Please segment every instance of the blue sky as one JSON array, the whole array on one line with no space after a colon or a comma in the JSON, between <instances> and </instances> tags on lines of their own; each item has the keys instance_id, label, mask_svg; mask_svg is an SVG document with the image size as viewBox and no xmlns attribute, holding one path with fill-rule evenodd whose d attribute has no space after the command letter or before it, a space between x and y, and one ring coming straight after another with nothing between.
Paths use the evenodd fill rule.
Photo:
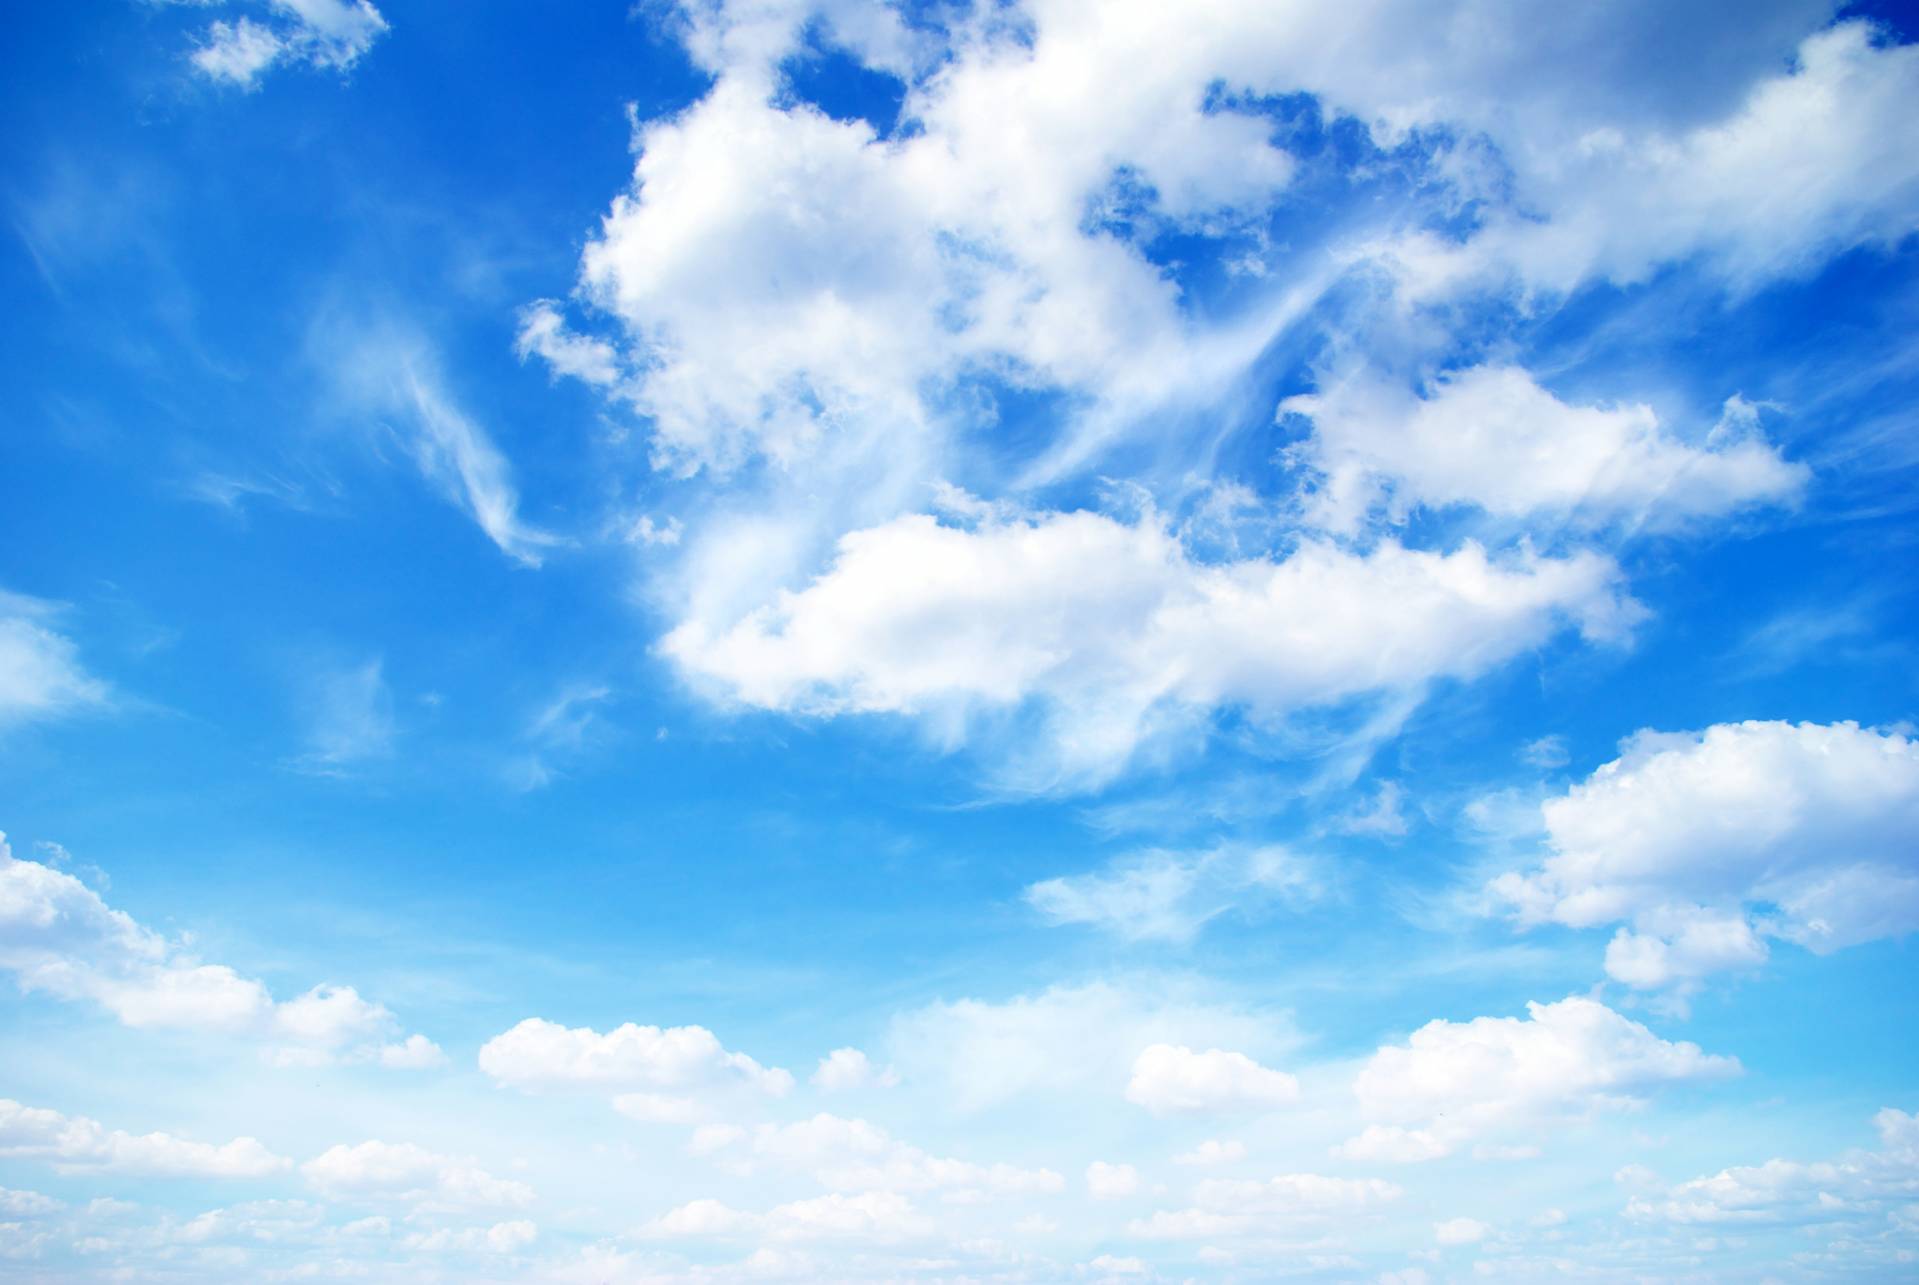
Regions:
<instances>
[{"instance_id":1,"label":"blue sky","mask_svg":"<svg viewBox=\"0 0 1919 1285\"><path fill-rule=\"evenodd\" d=\"M1620 3L1552 17L1505 2L884 5L843 0L481 6L406 0L112 0L22 9L2 57L0 328L0 1280L647 1281L1894 1280L1919 1272L1919 963L1915 395L1919 397L1919 21L1898 5Z\"/></svg>"}]
</instances>

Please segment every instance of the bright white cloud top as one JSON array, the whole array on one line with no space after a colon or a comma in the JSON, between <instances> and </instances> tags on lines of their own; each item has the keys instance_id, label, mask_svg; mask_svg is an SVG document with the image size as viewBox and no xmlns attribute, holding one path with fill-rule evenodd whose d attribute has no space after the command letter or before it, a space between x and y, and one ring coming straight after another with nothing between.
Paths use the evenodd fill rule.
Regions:
<instances>
[{"instance_id":1,"label":"bright white cloud top","mask_svg":"<svg viewBox=\"0 0 1919 1285\"><path fill-rule=\"evenodd\" d=\"M1919 1260L1913 937L1919 933L1918 457L1909 408L1919 403L1919 21L1902 6L1811 0L1528 6L1507 1L677 0L440 8L342 0L146 0L27 8L4 52L7 338L0 353L0 1091L0 1282L347 1280L638 1285L816 1282L1894 1280Z\"/></svg>"}]
</instances>

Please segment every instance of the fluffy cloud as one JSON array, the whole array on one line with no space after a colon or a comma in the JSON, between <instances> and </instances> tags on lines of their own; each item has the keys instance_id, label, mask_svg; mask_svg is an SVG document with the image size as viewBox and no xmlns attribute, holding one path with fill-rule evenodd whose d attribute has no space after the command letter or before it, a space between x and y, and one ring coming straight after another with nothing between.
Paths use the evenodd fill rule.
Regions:
<instances>
[{"instance_id":1,"label":"fluffy cloud","mask_svg":"<svg viewBox=\"0 0 1919 1285\"><path fill-rule=\"evenodd\" d=\"M107 686L87 673L71 640L50 627L59 610L57 604L0 589L0 733L18 724L56 717L67 712L103 704L107 698Z\"/></svg>"},{"instance_id":2,"label":"fluffy cloud","mask_svg":"<svg viewBox=\"0 0 1919 1285\"><path fill-rule=\"evenodd\" d=\"M1143 1050L1135 1060L1125 1098L1156 1113L1203 1112L1270 1109L1296 1100L1300 1089L1294 1076L1262 1066L1241 1053L1214 1048L1199 1053L1183 1046L1157 1043Z\"/></svg>"},{"instance_id":3,"label":"fluffy cloud","mask_svg":"<svg viewBox=\"0 0 1919 1285\"><path fill-rule=\"evenodd\" d=\"M534 1201L534 1191L524 1183L495 1177L470 1161L435 1153L414 1144L371 1140L355 1145L336 1145L301 1166L301 1173L315 1189L333 1198L369 1200L390 1198L429 1209L442 1210L481 1207L522 1207Z\"/></svg>"},{"instance_id":4,"label":"fluffy cloud","mask_svg":"<svg viewBox=\"0 0 1919 1285\"><path fill-rule=\"evenodd\" d=\"M1025 888L1023 898L1053 924L1088 924L1129 940L1188 941L1211 919L1241 904L1277 897L1296 903L1316 898L1320 889L1312 866L1281 847L1224 846L1196 854L1153 849L1114 861L1101 871L1040 881Z\"/></svg>"},{"instance_id":5,"label":"fluffy cloud","mask_svg":"<svg viewBox=\"0 0 1919 1285\"><path fill-rule=\"evenodd\" d=\"M1471 543L1450 554L1420 552L1386 541L1365 555L1309 540L1284 560L1252 559L1217 565L1198 563L1151 515L1134 524L1081 511L960 527L915 515L843 537L833 566L808 586L719 630L689 621L668 634L661 647L684 671L744 705L817 714L893 712L940 719L958 736L969 714L1040 702L1046 762L1034 771L1046 783L1091 783L1109 778L1153 737L1184 731L1214 708L1235 706L1260 723L1357 698L1406 695L1437 679L1475 677L1575 623L1590 638L1617 638L1636 618L1611 562L1589 552L1558 560L1524 553L1497 559Z\"/></svg>"},{"instance_id":6,"label":"fluffy cloud","mask_svg":"<svg viewBox=\"0 0 1919 1285\"><path fill-rule=\"evenodd\" d=\"M276 1003L264 985L225 966L198 962L180 947L109 906L94 891L69 874L40 863L15 859L0 833L0 967L12 972L23 989L100 1004L131 1027L224 1032L287 1045L287 1061L342 1056L379 1059L392 1066L428 1065L436 1046L417 1034L401 1045L381 1045L398 1027L392 1012L363 998L352 987L322 984L295 998Z\"/></svg>"},{"instance_id":7,"label":"fluffy cloud","mask_svg":"<svg viewBox=\"0 0 1919 1285\"><path fill-rule=\"evenodd\" d=\"M1481 1136L1605 1110L1631 1109L1650 1091L1674 1084L1736 1075L1741 1068L1735 1059L1706 1054L1696 1044L1665 1041L1643 1026L1590 999L1573 997L1551 1004L1529 1003L1527 1019L1482 1017L1464 1023L1436 1020L1416 1030L1405 1044L1381 1047L1358 1073L1353 1086L1362 1114L1374 1124L1335 1150L1351 1159L1404 1163L1446 1155L1462 1143Z\"/></svg>"},{"instance_id":8,"label":"fluffy cloud","mask_svg":"<svg viewBox=\"0 0 1919 1285\"><path fill-rule=\"evenodd\" d=\"M821 1060L809 1081L824 1092L842 1092L871 1087L892 1087L898 1083L898 1075L889 1068L882 1070L876 1067L862 1050L849 1047L833 1050Z\"/></svg>"},{"instance_id":9,"label":"fluffy cloud","mask_svg":"<svg viewBox=\"0 0 1919 1285\"><path fill-rule=\"evenodd\" d=\"M212 79L251 89L275 63L299 63L343 72L351 68L389 28L387 22L369 0L274 0L261 7L268 16L264 22L243 16L232 22L217 19L208 26L201 43L189 57L196 71Z\"/></svg>"},{"instance_id":10,"label":"fluffy cloud","mask_svg":"<svg viewBox=\"0 0 1919 1285\"><path fill-rule=\"evenodd\" d=\"M1233 1163L1245 1158L1247 1150L1244 1144L1236 1140L1207 1139L1190 1151L1174 1157L1174 1163L1187 1166L1211 1166Z\"/></svg>"},{"instance_id":11,"label":"fluffy cloud","mask_svg":"<svg viewBox=\"0 0 1919 1285\"><path fill-rule=\"evenodd\" d=\"M763 1067L749 1056L724 1049L712 1032L697 1026L665 1028L628 1023L603 1034L589 1028L571 1028L531 1017L485 1043L479 1053L479 1068L498 1082L527 1090L560 1087L595 1087L669 1091L747 1086L773 1096L783 1096L792 1088L792 1075L783 1069Z\"/></svg>"},{"instance_id":12,"label":"fluffy cloud","mask_svg":"<svg viewBox=\"0 0 1919 1285\"><path fill-rule=\"evenodd\" d=\"M216 1178L261 1178L287 1170L291 1164L251 1137L241 1137L221 1145L193 1141L158 1132L141 1135L106 1128L94 1120L0 1099L0 1155L43 1160L63 1172L109 1172L140 1176Z\"/></svg>"},{"instance_id":13,"label":"fluffy cloud","mask_svg":"<svg viewBox=\"0 0 1919 1285\"><path fill-rule=\"evenodd\" d=\"M1756 964L1767 955L1760 932L1821 953L1919 928L1919 743L1904 734L1838 724L1749 722L1717 725L1696 733L1640 732L1623 744L1621 756L1542 807L1550 854L1534 872L1505 874L1492 885L1526 923L1555 922L1581 928L1623 922L1606 955L1609 974L1634 986L1684 985L1716 969Z\"/></svg>"},{"instance_id":14,"label":"fluffy cloud","mask_svg":"<svg viewBox=\"0 0 1919 1285\"><path fill-rule=\"evenodd\" d=\"M1434 1223L1434 1238L1439 1245L1451 1247L1479 1243L1493 1230L1487 1224L1470 1218L1461 1217Z\"/></svg>"},{"instance_id":15,"label":"fluffy cloud","mask_svg":"<svg viewBox=\"0 0 1919 1285\"><path fill-rule=\"evenodd\" d=\"M1890 246L1912 231L1919 213L1919 161L1900 143L1906 106L1919 89L1919 46L1881 44L1871 24L1852 20L1804 38L1791 71L1753 81L1741 104L1687 129L1601 124L1521 173L1521 198L1530 215L1500 214L1462 245L1422 236L1400 244L1395 250L1416 291L1450 288L1510 272L1532 287L1564 292L1592 279L1638 284L1664 264L1695 257L1737 289L1749 290L1775 277L1805 273L1835 254L1860 245Z\"/></svg>"},{"instance_id":16,"label":"fluffy cloud","mask_svg":"<svg viewBox=\"0 0 1919 1285\"><path fill-rule=\"evenodd\" d=\"M1331 380L1316 394L1291 398L1280 409L1312 417L1314 434L1296 453L1325 477L1314 501L1314 519L1338 531L1353 532L1370 511L1384 505L1395 522L1404 522L1415 506L1473 505L1505 520L1545 516L1579 525L1667 529L1757 504L1794 499L1809 475L1803 465L1789 464L1758 434L1755 411L1736 399L1703 445L1688 444L1663 429L1650 406L1641 405L1581 406L1563 403L1516 366L1479 366L1437 378L1422 397L1365 368Z\"/></svg>"},{"instance_id":17,"label":"fluffy cloud","mask_svg":"<svg viewBox=\"0 0 1919 1285\"><path fill-rule=\"evenodd\" d=\"M1903 1206L1907 1233L1919 1232L1911 1217L1911 1201L1919 1189L1919 1117L1888 1107L1873 1117L1879 1140L1878 1150L1853 1150L1834 1160L1809 1163L1775 1158L1758 1165L1730 1167L1714 1175L1692 1179L1655 1194L1632 1197L1626 1208L1627 1217L1642 1221L1697 1226L1749 1227L1840 1222L1876 1223L1882 1232L1888 1219L1897 1224Z\"/></svg>"}]
</instances>

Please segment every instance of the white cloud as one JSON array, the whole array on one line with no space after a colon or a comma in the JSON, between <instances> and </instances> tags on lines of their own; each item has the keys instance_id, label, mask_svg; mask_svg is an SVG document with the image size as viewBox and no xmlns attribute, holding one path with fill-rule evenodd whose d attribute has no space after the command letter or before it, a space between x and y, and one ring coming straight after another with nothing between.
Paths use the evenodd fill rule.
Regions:
<instances>
[{"instance_id":1,"label":"white cloud","mask_svg":"<svg viewBox=\"0 0 1919 1285\"><path fill-rule=\"evenodd\" d=\"M1890 246L1911 232L1919 215L1919 164L1901 138L1907 106L1919 88L1919 46L1878 44L1871 24L1852 20L1805 37L1792 70L1753 81L1742 103L1684 130L1603 123L1521 171L1519 197L1530 216L1500 215L1461 247L1421 236L1399 244L1397 252L1418 293L1510 271L1532 287L1564 292L1594 278L1633 285L1666 264L1695 257L1736 289L1749 290L1777 277L1803 274L1854 246Z\"/></svg>"},{"instance_id":2,"label":"white cloud","mask_svg":"<svg viewBox=\"0 0 1919 1285\"><path fill-rule=\"evenodd\" d=\"M0 1188L0 1215L12 1218L29 1217L38 1217L59 1212L66 1208L65 1203L36 1192Z\"/></svg>"},{"instance_id":3,"label":"white cloud","mask_svg":"<svg viewBox=\"0 0 1919 1285\"><path fill-rule=\"evenodd\" d=\"M423 478L452 505L463 511L504 554L525 567L538 567L548 551L567 543L561 537L524 520L510 462L485 427L466 412L448 384L433 344L404 319L323 313L316 321L310 355L333 384L339 400L337 411L358 421L374 420L411 459Z\"/></svg>"},{"instance_id":4,"label":"white cloud","mask_svg":"<svg viewBox=\"0 0 1919 1285\"><path fill-rule=\"evenodd\" d=\"M1714 432L1700 445L1689 444L1663 429L1651 407L1642 405L1569 405L1538 385L1528 372L1512 366L1478 366L1435 378L1421 396L1367 367L1333 378L1316 393L1289 398L1279 409L1312 417L1315 434L1294 453L1323 475L1310 517L1336 531L1354 532L1370 512L1383 507L1394 522L1404 522L1416 507L1476 506L1501 519L1545 517L1582 526L1669 529L1759 504L1791 502L1810 477L1805 466L1787 463L1759 434L1754 409L1734 398Z\"/></svg>"},{"instance_id":5,"label":"white cloud","mask_svg":"<svg viewBox=\"0 0 1919 1285\"><path fill-rule=\"evenodd\" d=\"M1083 1102L1121 1093L1140 1050L1157 1042L1202 1047L1238 1046L1262 1051L1287 1048L1295 1038L1283 1015L1238 1010L1197 997L1175 983L1141 981L1053 987L998 1003L969 999L938 1003L896 1016L888 1031L888 1050L910 1084L929 1087L960 1110L971 1111L1030 1094Z\"/></svg>"},{"instance_id":6,"label":"white cloud","mask_svg":"<svg viewBox=\"0 0 1919 1285\"><path fill-rule=\"evenodd\" d=\"M315 1189L334 1199L392 1199L434 1210L453 1210L477 1207L520 1207L533 1203L534 1191L525 1183L495 1177L468 1160L438 1154L414 1144L371 1140L355 1145L338 1144L300 1166L301 1173Z\"/></svg>"},{"instance_id":7,"label":"white cloud","mask_svg":"<svg viewBox=\"0 0 1919 1285\"><path fill-rule=\"evenodd\" d=\"M665 1090L713 1089L744 1085L774 1097L783 1096L792 1088L792 1076L786 1070L764 1067L746 1055L724 1049L712 1032L697 1026L662 1028L628 1023L603 1034L589 1028L569 1028L534 1017L489 1040L479 1051L479 1068L498 1082L529 1090L569 1086Z\"/></svg>"},{"instance_id":8,"label":"white cloud","mask_svg":"<svg viewBox=\"0 0 1919 1285\"><path fill-rule=\"evenodd\" d=\"M847 1047L833 1050L823 1058L810 1078L812 1084L825 1092L843 1092L872 1087L892 1087L898 1084L898 1076L891 1068L877 1069L861 1049Z\"/></svg>"},{"instance_id":9,"label":"white cloud","mask_svg":"<svg viewBox=\"0 0 1919 1285\"><path fill-rule=\"evenodd\" d=\"M1136 1194L1140 1188L1140 1176L1136 1168L1130 1164L1095 1161L1086 1166L1085 1179L1088 1194L1095 1200L1122 1199Z\"/></svg>"},{"instance_id":10,"label":"white cloud","mask_svg":"<svg viewBox=\"0 0 1919 1285\"><path fill-rule=\"evenodd\" d=\"M1898 1222L1902 1207L1909 1212L1914 1193L1919 1191L1919 1117L1888 1107L1873 1117L1879 1140L1878 1150L1854 1149L1833 1160L1809 1163L1775 1158L1758 1165L1730 1167L1714 1175L1692 1179L1661 1192L1633 1196L1626 1208L1627 1217L1640 1221L1699 1226L1725 1225L1732 1228L1818 1223L1840 1220Z\"/></svg>"},{"instance_id":11,"label":"white cloud","mask_svg":"<svg viewBox=\"0 0 1919 1285\"><path fill-rule=\"evenodd\" d=\"M1435 679L1476 677L1574 623L1590 638L1618 638L1637 618L1609 560L1589 552L1558 560L1522 553L1495 559L1470 542L1451 554L1420 552L1386 541L1364 555L1309 540L1283 560L1252 559L1219 565L1198 564L1150 514L1134 525L1079 511L957 528L917 515L843 537L833 566L810 585L719 629L691 620L669 633L661 649L687 673L741 704L820 715L888 712L925 716L960 736L969 715L1039 701L1044 717L1036 776L1042 784L1089 784L1108 779L1155 736L1186 733L1213 709L1230 706L1267 725L1300 711L1368 697L1407 697Z\"/></svg>"},{"instance_id":12,"label":"white cloud","mask_svg":"<svg viewBox=\"0 0 1919 1285\"><path fill-rule=\"evenodd\" d=\"M1526 923L1553 922L1579 927L1625 922L1606 953L1608 974L1635 987L1684 986L1715 970L1756 965L1767 956L1761 933L1792 941L1820 953L1919 929L1919 746L1907 735L1842 724L1754 722L1716 725L1698 733L1641 732L1624 742L1621 755L1541 808L1550 853L1535 871L1503 875L1492 885Z\"/></svg>"},{"instance_id":13,"label":"white cloud","mask_svg":"<svg viewBox=\"0 0 1919 1285\"><path fill-rule=\"evenodd\" d=\"M1736 1059L1706 1054L1695 1044L1667 1041L1594 1000L1572 997L1552 1004L1529 1003L1527 1019L1483 1017L1460 1023L1436 1019L1413 1033L1405 1045L1382 1046L1358 1073L1353 1086L1363 1116L1372 1122L1364 1132L1336 1148L1336 1153L1353 1159L1403 1163L1445 1156L1465 1141L1506 1131L1550 1126L1556 1120L1637 1106L1647 1092L1669 1085L1738 1074Z\"/></svg>"},{"instance_id":14,"label":"white cloud","mask_svg":"<svg viewBox=\"0 0 1919 1285\"><path fill-rule=\"evenodd\" d=\"M40 863L15 859L0 833L0 967L14 974L22 989L101 1004L127 1026L231 1033L266 1041L287 1042L311 1057L382 1057L377 1043L398 1025L389 1009L361 997L352 987L322 984L293 999L276 1003L264 985L223 965L201 963L184 949L109 906L93 890L69 874Z\"/></svg>"},{"instance_id":15,"label":"white cloud","mask_svg":"<svg viewBox=\"0 0 1919 1285\"><path fill-rule=\"evenodd\" d=\"M399 1042L382 1046L378 1053L379 1065L390 1069L411 1070L434 1069L445 1065L447 1060L443 1050L435 1043L424 1036L416 1033Z\"/></svg>"},{"instance_id":16,"label":"white cloud","mask_svg":"<svg viewBox=\"0 0 1919 1285\"><path fill-rule=\"evenodd\" d=\"M20 724L54 718L73 711L103 705L109 696L106 685L86 672L73 642L49 626L60 612L60 604L0 590L0 733Z\"/></svg>"},{"instance_id":17,"label":"white cloud","mask_svg":"<svg viewBox=\"0 0 1919 1285\"><path fill-rule=\"evenodd\" d=\"M256 87L261 76L277 62L295 62L344 72L352 67L388 28L387 22L369 0L272 0L260 8L269 16L266 22L243 16L232 22L217 20L209 25L202 43L189 55L193 67L206 77L250 89Z\"/></svg>"},{"instance_id":18,"label":"white cloud","mask_svg":"<svg viewBox=\"0 0 1919 1285\"><path fill-rule=\"evenodd\" d=\"M94 1120L0 1099L0 1155L41 1160L64 1172L109 1172L140 1176L216 1178L261 1178L287 1170L291 1162L272 1153L256 1139L245 1136L217 1146L157 1132L138 1136L106 1128Z\"/></svg>"},{"instance_id":19,"label":"white cloud","mask_svg":"<svg viewBox=\"0 0 1919 1285\"><path fill-rule=\"evenodd\" d=\"M1024 899L1053 924L1089 924L1128 940L1189 940L1211 919L1237 906L1275 897L1298 903L1316 898L1320 888L1311 865L1282 848L1269 845L1260 847L1224 846L1198 853L1151 850L1121 858L1094 873L1053 878L1029 885L1023 892Z\"/></svg>"},{"instance_id":20,"label":"white cloud","mask_svg":"<svg viewBox=\"0 0 1919 1285\"><path fill-rule=\"evenodd\" d=\"M1157 1043L1143 1050L1135 1060L1125 1096L1127 1100L1156 1113L1266 1110L1296 1101L1300 1089L1294 1076L1262 1066L1241 1053L1214 1048L1199 1053L1183 1046Z\"/></svg>"}]
</instances>

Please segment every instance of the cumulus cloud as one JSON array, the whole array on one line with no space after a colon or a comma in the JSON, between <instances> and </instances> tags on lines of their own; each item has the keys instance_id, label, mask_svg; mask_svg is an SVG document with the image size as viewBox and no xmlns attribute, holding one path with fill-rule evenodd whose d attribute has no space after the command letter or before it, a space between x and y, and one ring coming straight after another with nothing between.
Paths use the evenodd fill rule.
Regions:
<instances>
[{"instance_id":1,"label":"cumulus cloud","mask_svg":"<svg viewBox=\"0 0 1919 1285\"><path fill-rule=\"evenodd\" d=\"M296 63L343 72L349 70L389 28L386 20L368 0L271 0L255 7L263 14L261 21L249 16L211 22L189 59L196 71L210 79L252 90L267 70L276 64Z\"/></svg>"},{"instance_id":2,"label":"cumulus cloud","mask_svg":"<svg viewBox=\"0 0 1919 1285\"><path fill-rule=\"evenodd\" d=\"M749 1087L774 1098L786 1095L794 1080L784 1069L763 1067L748 1055L726 1050L709 1030L696 1026L664 1028L627 1023L603 1034L590 1028L569 1028L538 1018L529 1018L488 1041L479 1052L479 1068L497 1082L525 1090L571 1087L677 1091Z\"/></svg>"},{"instance_id":3,"label":"cumulus cloud","mask_svg":"<svg viewBox=\"0 0 1919 1285\"><path fill-rule=\"evenodd\" d=\"M189 1140L158 1132L140 1135L109 1129L94 1120L0 1099L0 1155L45 1161L61 1171L75 1173L108 1172L138 1176L206 1178L262 1178L289 1169L291 1162L274 1154L255 1138L243 1137L219 1145Z\"/></svg>"},{"instance_id":4,"label":"cumulus cloud","mask_svg":"<svg viewBox=\"0 0 1919 1285\"><path fill-rule=\"evenodd\" d=\"M970 715L1037 702L1043 712L1041 782L1089 785L1108 779L1153 738L1187 731L1212 710L1229 706L1269 724L1301 711L1369 697L1406 696L1441 678L1474 678L1574 624L1590 638L1618 639L1637 618L1609 559L1590 553L1550 559L1523 552L1497 559L1471 543L1449 554L1416 551L1388 541L1363 554L1308 540L1287 558L1200 564L1151 516L1133 524L1080 511L960 527L915 515L843 537L833 566L809 585L720 629L690 620L669 633L661 649L689 675L741 704L810 714L901 713L941 720L958 736Z\"/></svg>"},{"instance_id":5,"label":"cumulus cloud","mask_svg":"<svg viewBox=\"0 0 1919 1285\"><path fill-rule=\"evenodd\" d=\"M1488 274L1512 274L1532 288L1564 292L1594 278L1635 285L1667 263L1695 258L1736 289L1749 290L1777 277L1804 274L1836 254L1857 246L1890 246L1912 232L1919 209L1919 161L1900 143L1906 105L1919 90L1919 46L1883 43L1871 23L1854 19L1804 37L1790 71L1754 80L1740 103L1689 128L1602 123L1534 166L1520 169L1521 196L1529 216L1501 214L1461 245L1423 235L1400 243L1394 250L1416 294L1483 283Z\"/></svg>"},{"instance_id":6,"label":"cumulus cloud","mask_svg":"<svg viewBox=\"0 0 1919 1285\"><path fill-rule=\"evenodd\" d=\"M1633 1109L1650 1092L1671 1085L1726 1077L1740 1072L1736 1059L1708 1054L1692 1043L1670 1042L1592 999L1572 997L1552 1004L1530 1003L1527 1018L1480 1017L1464 1023L1436 1019L1414 1032L1405 1044L1380 1047L1358 1073L1353 1086L1363 1117L1374 1123L1335 1150L1349 1159L1402 1164L1439 1157L1476 1138L1600 1112Z\"/></svg>"},{"instance_id":7,"label":"cumulus cloud","mask_svg":"<svg viewBox=\"0 0 1919 1285\"><path fill-rule=\"evenodd\" d=\"M292 999L276 1002L263 984L224 965L201 963L183 948L108 906L97 893L68 873L40 863L16 859L0 833L0 967L12 973L22 989L101 1005L130 1027L230 1033L279 1045L290 1059L373 1058L391 1065L425 1065L432 1042L416 1034L402 1046L381 1046L399 1025L391 1012L348 986L321 984ZM397 1062L387 1059L391 1047L406 1051Z\"/></svg>"},{"instance_id":8,"label":"cumulus cloud","mask_svg":"<svg viewBox=\"0 0 1919 1285\"><path fill-rule=\"evenodd\" d=\"M1241 1141L1230 1139L1207 1139L1191 1150L1174 1157L1174 1163L1187 1166L1211 1166L1234 1163L1245 1158L1248 1150Z\"/></svg>"},{"instance_id":9,"label":"cumulus cloud","mask_svg":"<svg viewBox=\"0 0 1919 1285\"><path fill-rule=\"evenodd\" d=\"M1820 953L1919 929L1919 746L1908 735L1856 725L1748 721L1687 733L1640 732L1623 743L1621 755L1541 807L1549 853L1536 870L1504 874L1491 885L1525 923L1556 922L1577 928L1622 923L1605 956L1607 972L1618 980L1638 987L1686 986L1715 970L1756 965L1767 957L1762 935L1782 938Z\"/></svg>"},{"instance_id":10,"label":"cumulus cloud","mask_svg":"<svg viewBox=\"0 0 1919 1285\"><path fill-rule=\"evenodd\" d=\"M822 1059L809 1081L824 1092L841 1092L873 1087L888 1088L898 1084L898 1075L890 1068L878 1069L861 1049L847 1047L833 1050Z\"/></svg>"},{"instance_id":11,"label":"cumulus cloud","mask_svg":"<svg viewBox=\"0 0 1919 1285\"><path fill-rule=\"evenodd\" d=\"M1236 907L1275 898L1297 903L1316 899L1320 889L1314 866L1279 846L1224 846L1198 853L1151 850L1117 859L1098 872L1047 879L1027 886L1023 898L1049 921L1058 924L1087 924L1128 940L1190 941L1209 920Z\"/></svg>"},{"instance_id":12,"label":"cumulus cloud","mask_svg":"<svg viewBox=\"0 0 1919 1285\"><path fill-rule=\"evenodd\" d=\"M1335 531L1352 532L1377 507L1402 524L1415 509L1469 504L1505 520L1544 516L1581 526L1669 529L1759 504L1791 501L1810 476L1804 465L1787 463L1759 433L1754 408L1735 399L1711 435L1695 446L1664 429L1650 406L1641 405L1572 405L1560 400L1516 366L1477 366L1436 378L1422 396L1367 368L1328 381L1318 393L1289 398L1280 409L1312 418L1314 435L1294 453L1323 476L1310 516Z\"/></svg>"},{"instance_id":13,"label":"cumulus cloud","mask_svg":"<svg viewBox=\"0 0 1919 1285\"><path fill-rule=\"evenodd\" d=\"M61 610L58 604L0 589L0 732L25 723L55 718L72 711L104 705L109 695L105 684L87 672L79 659L75 643L52 627Z\"/></svg>"},{"instance_id":14,"label":"cumulus cloud","mask_svg":"<svg viewBox=\"0 0 1919 1285\"><path fill-rule=\"evenodd\" d=\"M1296 1101L1300 1089L1294 1076L1262 1066L1242 1053L1214 1048L1201 1052L1179 1045L1155 1044L1141 1051L1135 1062L1125 1093L1126 1099L1155 1113L1240 1111L1269 1109Z\"/></svg>"},{"instance_id":15,"label":"cumulus cloud","mask_svg":"<svg viewBox=\"0 0 1919 1285\"><path fill-rule=\"evenodd\" d=\"M377 1200L393 1199L430 1210L457 1210L478 1207L521 1207L532 1203L535 1193L526 1183L494 1177L471 1161L436 1153L414 1144L371 1140L355 1145L337 1144L300 1166L300 1172L317 1191L336 1199Z\"/></svg>"}]
</instances>

